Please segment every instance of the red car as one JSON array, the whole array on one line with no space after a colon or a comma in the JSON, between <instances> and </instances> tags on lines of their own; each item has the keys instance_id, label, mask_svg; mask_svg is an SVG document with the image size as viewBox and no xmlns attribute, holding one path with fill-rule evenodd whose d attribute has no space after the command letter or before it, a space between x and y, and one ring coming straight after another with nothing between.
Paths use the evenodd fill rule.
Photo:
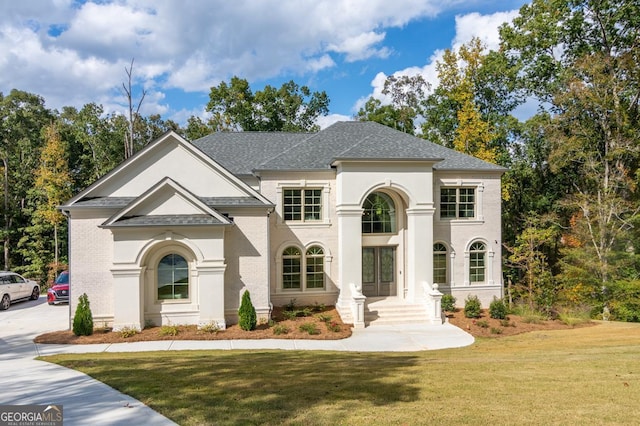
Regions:
<instances>
[{"instance_id":1,"label":"red car","mask_svg":"<svg viewBox=\"0 0 640 426\"><path fill-rule=\"evenodd\" d=\"M56 279L52 287L48 289L47 294L47 301L49 305L61 303L69 303L69 271L62 271Z\"/></svg>"}]
</instances>

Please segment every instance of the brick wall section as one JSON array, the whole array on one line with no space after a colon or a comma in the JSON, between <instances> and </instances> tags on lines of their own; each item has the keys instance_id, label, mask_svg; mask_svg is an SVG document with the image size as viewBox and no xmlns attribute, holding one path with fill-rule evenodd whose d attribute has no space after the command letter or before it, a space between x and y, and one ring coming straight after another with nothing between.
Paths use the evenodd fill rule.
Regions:
<instances>
[{"instance_id":1,"label":"brick wall section","mask_svg":"<svg viewBox=\"0 0 640 426\"><path fill-rule=\"evenodd\" d=\"M322 221L317 223L310 222L302 224L289 224L285 223L277 210L271 214L270 247L269 253L271 269L270 273L271 295L272 303L276 306L282 306L295 299L297 305L308 305L316 303L331 305L336 303L338 295L337 279L338 273L338 231L336 211L336 188L335 171L308 173L297 172L279 173L273 176L268 173L263 173L261 184L261 194L268 198L272 203L282 205L282 192L277 188L323 188L323 207L328 214L328 220L324 220L324 211ZM314 244L318 244L325 249L325 258L332 261L325 261L325 290L301 291L282 290L281 285L281 268L279 260L279 254L286 245L295 245L304 250Z\"/></svg>"},{"instance_id":2,"label":"brick wall section","mask_svg":"<svg viewBox=\"0 0 640 426\"><path fill-rule=\"evenodd\" d=\"M225 232L225 261L226 265L225 276L225 309L231 315L238 310L244 291L249 289L252 301L257 311L269 311L269 265L268 218L263 210L259 211L250 211L233 211L229 212L234 222L234 226L228 227Z\"/></svg>"},{"instance_id":3,"label":"brick wall section","mask_svg":"<svg viewBox=\"0 0 640 426\"><path fill-rule=\"evenodd\" d=\"M96 321L96 326L100 326L99 318L111 318L113 314L113 292L112 275L110 271L112 264L113 242L111 231L98 228L108 217L98 218L74 218L70 223L70 259L69 263L70 271L70 293L71 314L73 318L79 297L83 292L87 294L92 312Z\"/></svg>"}]
</instances>

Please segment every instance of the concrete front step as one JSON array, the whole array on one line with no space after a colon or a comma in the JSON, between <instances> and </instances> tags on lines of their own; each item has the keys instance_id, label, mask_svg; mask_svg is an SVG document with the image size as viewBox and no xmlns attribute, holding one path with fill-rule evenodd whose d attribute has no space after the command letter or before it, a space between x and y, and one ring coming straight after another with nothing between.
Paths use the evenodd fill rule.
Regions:
<instances>
[{"instance_id":1,"label":"concrete front step","mask_svg":"<svg viewBox=\"0 0 640 426\"><path fill-rule=\"evenodd\" d=\"M428 323L426 309L423 305L407 304L384 304L373 303L365 305L365 324L374 324L378 325L387 324Z\"/></svg>"}]
</instances>

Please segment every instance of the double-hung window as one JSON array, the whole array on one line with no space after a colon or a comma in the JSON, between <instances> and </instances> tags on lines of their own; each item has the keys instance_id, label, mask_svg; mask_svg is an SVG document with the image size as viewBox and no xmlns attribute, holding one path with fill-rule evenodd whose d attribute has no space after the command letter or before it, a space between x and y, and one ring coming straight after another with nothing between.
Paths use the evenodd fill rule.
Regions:
<instances>
[{"instance_id":1,"label":"double-hung window","mask_svg":"<svg viewBox=\"0 0 640 426\"><path fill-rule=\"evenodd\" d=\"M470 219L475 217L475 205L476 199L475 192L475 188L461 187L442 187L440 191L440 218L445 219Z\"/></svg>"},{"instance_id":2,"label":"double-hung window","mask_svg":"<svg viewBox=\"0 0 640 426\"><path fill-rule=\"evenodd\" d=\"M445 245L441 243L435 243L433 249L433 275L434 283L443 284L447 284L447 249Z\"/></svg>"},{"instance_id":3,"label":"double-hung window","mask_svg":"<svg viewBox=\"0 0 640 426\"><path fill-rule=\"evenodd\" d=\"M324 289L325 284L324 271L324 263L325 259L323 249L318 246L313 246L307 249L304 256L302 251L296 247L290 246L283 251L282 258L282 288L285 290L295 290L304 291L305 289L314 290Z\"/></svg>"},{"instance_id":4,"label":"double-hung window","mask_svg":"<svg viewBox=\"0 0 640 426\"><path fill-rule=\"evenodd\" d=\"M302 222L313 221L320 221L322 218L322 190L313 188L306 188L302 189L283 189L283 216L285 221L298 221Z\"/></svg>"},{"instance_id":5,"label":"double-hung window","mask_svg":"<svg viewBox=\"0 0 640 426\"><path fill-rule=\"evenodd\" d=\"M475 283L481 283L485 282L486 264L486 247L484 243L480 242L475 242L470 246L469 260L470 258L469 267L469 278L470 282Z\"/></svg>"}]
</instances>

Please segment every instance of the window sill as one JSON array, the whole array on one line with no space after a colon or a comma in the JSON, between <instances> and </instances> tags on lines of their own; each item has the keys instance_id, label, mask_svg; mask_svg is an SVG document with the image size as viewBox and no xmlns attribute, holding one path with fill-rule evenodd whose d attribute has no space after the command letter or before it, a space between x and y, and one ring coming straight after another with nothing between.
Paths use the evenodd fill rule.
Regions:
<instances>
[{"instance_id":1,"label":"window sill","mask_svg":"<svg viewBox=\"0 0 640 426\"><path fill-rule=\"evenodd\" d=\"M308 228L328 228L332 225L330 221L309 221L307 222L278 222L276 226L279 228L299 229Z\"/></svg>"},{"instance_id":2,"label":"window sill","mask_svg":"<svg viewBox=\"0 0 640 426\"><path fill-rule=\"evenodd\" d=\"M304 289L288 289L278 288L276 291L277 294L309 294L316 293L320 294L328 292L326 288L318 289L320 288Z\"/></svg>"},{"instance_id":3,"label":"window sill","mask_svg":"<svg viewBox=\"0 0 640 426\"><path fill-rule=\"evenodd\" d=\"M192 303L190 299L158 299L154 302L158 305L173 305L184 304L188 304Z\"/></svg>"},{"instance_id":4,"label":"window sill","mask_svg":"<svg viewBox=\"0 0 640 426\"><path fill-rule=\"evenodd\" d=\"M485 223L485 221L480 219L437 219L437 223L441 224L454 225L480 225Z\"/></svg>"}]
</instances>

